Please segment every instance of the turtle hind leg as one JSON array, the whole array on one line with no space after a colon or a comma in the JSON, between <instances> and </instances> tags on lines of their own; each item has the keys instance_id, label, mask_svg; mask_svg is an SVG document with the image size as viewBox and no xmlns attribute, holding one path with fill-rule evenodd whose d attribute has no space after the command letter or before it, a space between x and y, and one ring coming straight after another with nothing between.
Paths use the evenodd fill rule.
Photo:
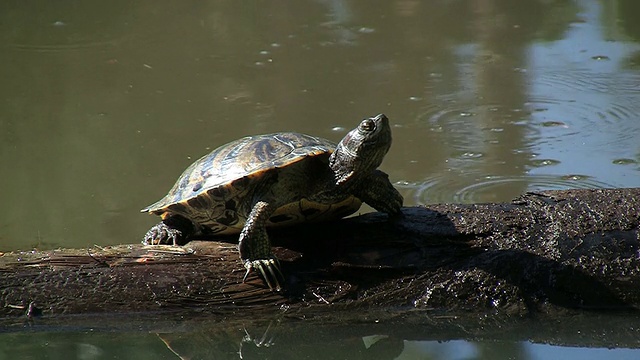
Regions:
<instances>
[{"instance_id":1,"label":"turtle hind leg","mask_svg":"<svg viewBox=\"0 0 640 360\"><path fill-rule=\"evenodd\" d=\"M240 256L247 271L245 275L245 279L251 270L256 270L263 278L270 289L278 291L282 288L280 281L283 277L277 258L272 254L270 241L268 237L265 225L274 210L272 205L264 201L258 201L253 207L240 234L238 247L240 252Z\"/></svg>"},{"instance_id":2,"label":"turtle hind leg","mask_svg":"<svg viewBox=\"0 0 640 360\"><path fill-rule=\"evenodd\" d=\"M175 215L166 218L149 229L141 242L146 245L159 245L163 244L176 245L183 245L187 243L190 236L194 233L195 229L191 221L179 215Z\"/></svg>"},{"instance_id":3,"label":"turtle hind leg","mask_svg":"<svg viewBox=\"0 0 640 360\"><path fill-rule=\"evenodd\" d=\"M359 188L354 193L354 195L378 211L384 212L390 215L400 215L401 208L403 204L403 197L391 183L388 178L387 174L379 170L376 170L364 180Z\"/></svg>"}]
</instances>

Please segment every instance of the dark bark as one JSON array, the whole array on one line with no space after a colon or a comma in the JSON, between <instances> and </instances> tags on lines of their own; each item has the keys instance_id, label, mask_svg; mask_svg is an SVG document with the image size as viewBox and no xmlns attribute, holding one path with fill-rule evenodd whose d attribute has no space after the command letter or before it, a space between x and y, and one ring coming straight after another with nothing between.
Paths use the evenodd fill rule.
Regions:
<instances>
[{"instance_id":1,"label":"dark bark","mask_svg":"<svg viewBox=\"0 0 640 360\"><path fill-rule=\"evenodd\" d=\"M168 247L145 247L136 244L102 248L72 249L38 252L5 253L0 260L0 316L6 324L24 317L29 308L31 316L108 313L168 313L185 309L202 310L213 316L235 316L250 307L252 318L261 313L280 313L286 304L288 314L332 317L344 310L380 310L411 311L432 309L473 312L496 311L510 316L555 315L574 309L635 310L640 304L640 254L638 229L640 221L640 188L554 191L527 194L509 203L466 205L436 205L403 209L404 217L388 221L386 215L375 213L328 224L309 225L270 232L287 279L287 291L271 293L254 273L243 283L244 271L235 244L216 241L194 241L179 249Z\"/></svg>"}]
</instances>

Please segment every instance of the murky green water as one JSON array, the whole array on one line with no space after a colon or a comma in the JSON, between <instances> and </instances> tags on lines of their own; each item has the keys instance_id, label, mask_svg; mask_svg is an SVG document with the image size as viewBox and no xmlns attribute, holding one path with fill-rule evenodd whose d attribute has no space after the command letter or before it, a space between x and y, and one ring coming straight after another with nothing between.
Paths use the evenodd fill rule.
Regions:
<instances>
[{"instance_id":1,"label":"murky green water","mask_svg":"<svg viewBox=\"0 0 640 360\"><path fill-rule=\"evenodd\" d=\"M640 186L640 7L635 0L477 1L351 1L246 1L174 2L140 1L83 2L7 1L0 4L0 181L4 204L0 209L0 251L31 248L74 247L136 242L156 220L137 211L163 196L187 165L216 146L244 135L288 130L303 132L338 140L363 117L383 112L393 120L394 144L382 167L401 190L408 205L442 202L506 201L527 190Z\"/></svg>"}]
</instances>

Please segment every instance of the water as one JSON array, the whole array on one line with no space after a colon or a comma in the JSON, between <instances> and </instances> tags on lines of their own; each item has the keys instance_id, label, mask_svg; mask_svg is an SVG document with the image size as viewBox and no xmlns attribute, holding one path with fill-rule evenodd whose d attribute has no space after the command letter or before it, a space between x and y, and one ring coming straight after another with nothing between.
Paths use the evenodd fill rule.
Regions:
<instances>
[{"instance_id":1,"label":"water","mask_svg":"<svg viewBox=\"0 0 640 360\"><path fill-rule=\"evenodd\" d=\"M221 144L245 135L290 130L338 140L363 117L385 112L393 123L394 143L382 166L404 195L408 206L427 203L507 201L527 190L640 186L640 31L640 7L633 1L520 1L446 2L390 1L371 6L367 0L348 1L236 2L215 1L197 4L143 1L61 3L6 1L0 7L0 183L5 206L0 207L0 251L35 248L76 247L137 242L156 220L137 211L162 197L189 163ZM569 350L552 347L546 350L559 357ZM596 356L600 353L588 348L579 350ZM472 353L441 358L475 357ZM446 354L437 345L435 354Z\"/></svg>"}]
</instances>

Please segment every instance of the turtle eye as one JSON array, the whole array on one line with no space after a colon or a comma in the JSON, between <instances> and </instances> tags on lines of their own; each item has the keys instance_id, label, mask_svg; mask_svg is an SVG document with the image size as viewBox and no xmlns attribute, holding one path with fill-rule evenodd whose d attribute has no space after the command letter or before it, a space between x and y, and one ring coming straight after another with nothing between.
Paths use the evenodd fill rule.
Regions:
<instances>
[{"instance_id":1,"label":"turtle eye","mask_svg":"<svg viewBox=\"0 0 640 360\"><path fill-rule=\"evenodd\" d=\"M373 120L369 119L366 119L362 121L359 126L359 129L364 132L371 132L375 130L376 128L375 123Z\"/></svg>"}]
</instances>

